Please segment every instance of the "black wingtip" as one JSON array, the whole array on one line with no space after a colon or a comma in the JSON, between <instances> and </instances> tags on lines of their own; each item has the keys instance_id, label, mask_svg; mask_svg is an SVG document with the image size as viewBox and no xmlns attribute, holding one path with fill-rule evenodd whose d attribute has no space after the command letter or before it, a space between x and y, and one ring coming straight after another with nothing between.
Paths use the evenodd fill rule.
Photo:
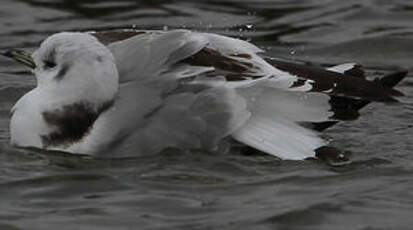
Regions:
<instances>
[{"instance_id":1,"label":"black wingtip","mask_svg":"<svg viewBox=\"0 0 413 230\"><path fill-rule=\"evenodd\" d=\"M358 64L356 64L350 69L345 71L344 73L345 75L349 75L359 78L364 79L366 78L365 73L365 72L362 65Z\"/></svg>"},{"instance_id":2,"label":"black wingtip","mask_svg":"<svg viewBox=\"0 0 413 230\"><path fill-rule=\"evenodd\" d=\"M389 88L393 88L395 86L407 76L408 72L407 70L402 70L404 71L400 71L388 74L389 75L386 75L379 80L378 80L380 84L384 86Z\"/></svg>"},{"instance_id":3,"label":"black wingtip","mask_svg":"<svg viewBox=\"0 0 413 230\"><path fill-rule=\"evenodd\" d=\"M343 152L338 149L334 147L328 146L323 146L314 150L317 158L331 166L337 167L342 166L344 166L352 163L352 162L349 158L351 154L350 152Z\"/></svg>"}]
</instances>

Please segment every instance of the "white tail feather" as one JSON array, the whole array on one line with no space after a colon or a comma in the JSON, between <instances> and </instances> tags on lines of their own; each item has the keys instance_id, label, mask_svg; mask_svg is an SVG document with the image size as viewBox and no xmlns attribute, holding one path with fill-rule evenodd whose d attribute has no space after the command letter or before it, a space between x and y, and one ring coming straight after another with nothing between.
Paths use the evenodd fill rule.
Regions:
<instances>
[{"instance_id":1,"label":"white tail feather","mask_svg":"<svg viewBox=\"0 0 413 230\"><path fill-rule=\"evenodd\" d=\"M309 129L300 126L297 122L315 122L326 121L331 116L330 107L328 103L328 96L316 93L308 94L304 94L300 92L290 92L263 86L256 86L248 89L240 90L240 94L249 100L249 108L252 112L252 116L242 127L232 134L233 138L259 150L278 157L282 159L298 160L315 156L314 150L322 146L327 144L327 142L318 137L316 133Z\"/></svg>"},{"instance_id":2,"label":"white tail feather","mask_svg":"<svg viewBox=\"0 0 413 230\"><path fill-rule=\"evenodd\" d=\"M233 138L245 144L267 153L278 157L282 159L299 160L315 156L314 149L318 148L326 144L326 142L318 137L310 131L286 119L278 118L274 118L269 116L265 117L260 115L253 115L243 127L232 134Z\"/></svg>"}]
</instances>

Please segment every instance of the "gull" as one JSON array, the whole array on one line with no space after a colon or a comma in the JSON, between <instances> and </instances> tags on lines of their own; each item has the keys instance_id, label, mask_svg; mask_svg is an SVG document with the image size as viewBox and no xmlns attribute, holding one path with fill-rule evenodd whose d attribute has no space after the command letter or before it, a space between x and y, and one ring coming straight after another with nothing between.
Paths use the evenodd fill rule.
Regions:
<instances>
[{"instance_id":1,"label":"gull","mask_svg":"<svg viewBox=\"0 0 413 230\"><path fill-rule=\"evenodd\" d=\"M361 66L354 63L341 64L326 69L264 56L264 51L251 43L238 39L210 33L194 32L186 30L164 31L61 32L48 37L33 54L19 50L11 50L3 54L30 67L37 81L37 86L19 99L12 109L10 125L11 144L18 147L61 151L70 153L109 157L126 157L157 153L167 148L200 149L211 151L223 151L225 143L236 142L282 159L297 160L317 157L321 159L332 154L336 162L349 161L341 152L319 136L320 132L340 121L357 119L359 110L370 102L396 102L395 97L402 96L401 92L392 88L406 76L406 71L396 72L375 81L366 80Z\"/></svg>"}]
</instances>

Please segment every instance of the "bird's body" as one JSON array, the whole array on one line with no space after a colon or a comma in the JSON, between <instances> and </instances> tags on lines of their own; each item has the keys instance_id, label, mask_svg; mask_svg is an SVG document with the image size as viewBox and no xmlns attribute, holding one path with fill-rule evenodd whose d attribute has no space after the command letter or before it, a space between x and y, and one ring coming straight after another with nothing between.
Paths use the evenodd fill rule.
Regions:
<instances>
[{"instance_id":1,"label":"bird's body","mask_svg":"<svg viewBox=\"0 0 413 230\"><path fill-rule=\"evenodd\" d=\"M132 156L155 153L169 147L197 149L217 150L223 140L231 138L259 150L283 159L303 159L315 156L316 151L327 144L313 129L326 127L355 113L368 101L394 101L393 97L401 94L390 87L395 84L366 81L358 65L350 64L341 65L325 70L288 63L278 60L265 60L259 55L264 51L247 42L214 34L192 32L185 30L122 32L121 37L110 34L62 33L54 35L45 40L33 56L37 67L34 71L39 85L20 99L14 107L11 122L11 143L20 147L34 147L43 149L113 157Z\"/></svg>"}]
</instances>

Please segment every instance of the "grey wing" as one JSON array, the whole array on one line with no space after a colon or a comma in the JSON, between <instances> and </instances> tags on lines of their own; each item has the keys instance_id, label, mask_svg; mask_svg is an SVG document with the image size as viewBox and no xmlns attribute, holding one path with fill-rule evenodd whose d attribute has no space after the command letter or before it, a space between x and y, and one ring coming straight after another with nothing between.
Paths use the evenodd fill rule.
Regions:
<instances>
[{"instance_id":1,"label":"grey wing","mask_svg":"<svg viewBox=\"0 0 413 230\"><path fill-rule=\"evenodd\" d=\"M360 77L353 65L342 65L325 70L272 59L264 60L258 54L261 50L249 43L236 39L211 34L193 33L182 30L167 32L156 32L113 43L109 46L114 52L121 75L121 83L132 81L145 82L146 88L156 88L157 96L160 100L155 109L139 120L143 125L127 139L130 146L138 146L139 151L144 152L158 151L166 147L205 148L214 149L219 141L228 135L246 144L273 155L286 159L301 159L314 156L314 150L328 143L311 130L301 127L302 123L308 122L326 127L340 119L340 115L360 106L352 107L347 105L356 101L365 104L367 100L380 101L392 100L398 93L386 86L370 82ZM343 102L336 98L346 98L343 109Z\"/></svg>"},{"instance_id":2,"label":"grey wing","mask_svg":"<svg viewBox=\"0 0 413 230\"><path fill-rule=\"evenodd\" d=\"M116 148L116 156L153 153L168 147L215 149L221 139L227 136L242 125L248 118L250 114L246 107L245 99L238 94L235 89L209 84L190 84L185 80L215 72L214 68L187 64L184 60L192 56L209 45L210 41L204 35L182 30L167 32L156 32L142 34L108 45L117 60L120 76L120 92L113 108L104 114L97 120L92 135L89 135L87 143L94 144L90 149L111 149Z\"/></svg>"},{"instance_id":3,"label":"grey wing","mask_svg":"<svg viewBox=\"0 0 413 230\"><path fill-rule=\"evenodd\" d=\"M147 32L124 40L111 43L108 46L112 52L116 60L120 79L120 83L131 81L153 80L153 78L157 77L163 73L170 70L171 65L198 52L207 45L208 41L203 37L186 30L175 30L170 32L156 31Z\"/></svg>"}]
</instances>

